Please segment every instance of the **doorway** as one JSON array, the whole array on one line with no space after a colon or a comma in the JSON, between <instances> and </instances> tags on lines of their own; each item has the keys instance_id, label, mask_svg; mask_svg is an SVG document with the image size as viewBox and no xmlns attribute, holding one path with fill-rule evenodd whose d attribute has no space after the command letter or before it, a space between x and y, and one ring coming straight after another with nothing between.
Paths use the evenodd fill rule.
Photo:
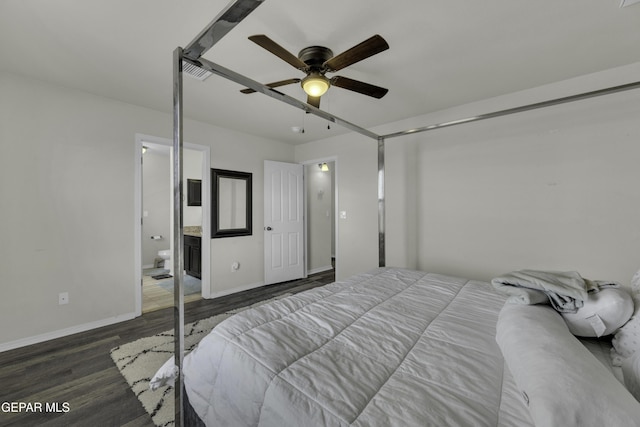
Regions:
<instances>
[{"instance_id":1,"label":"doorway","mask_svg":"<svg viewBox=\"0 0 640 427\"><path fill-rule=\"evenodd\" d=\"M264 254L265 284L278 283L328 271L335 269L337 256L337 158L326 158L297 164L271 161L265 161L264 186Z\"/></svg>"},{"instance_id":2,"label":"doorway","mask_svg":"<svg viewBox=\"0 0 640 427\"><path fill-rule=\"evenodd\" d=\"M172 140L136 134L136 183L135 187L136 201L136 315L174 305L173 286L173 220L173 168ZM209 148L185 143L183 153L183 181L184 185L183 220L183 228L185 247L193 248L197 242L198 250L190 250L190 255L196 254L200 259L190 265L197 265L200 271L183 271L184 297L185 302L209 297L210 251L209 239L201 238L209 233L210 202ZM190 183L192 188L194 182L199 182L199 203L194 203L192 199L187 200Z\"/></svg>"},{"instance_id":3,"label":"doorway","mask_svg":"<svg viewBox=\"0 0 640 427\"><path fill-rule=\"evenodd\" d=\"M308 275L335 269L337 225L336 205L337 197L335 184L336 180L336 159L324 159L304 164L305 187L306 257L306 267Z\"/></svg>"}]
</instances>

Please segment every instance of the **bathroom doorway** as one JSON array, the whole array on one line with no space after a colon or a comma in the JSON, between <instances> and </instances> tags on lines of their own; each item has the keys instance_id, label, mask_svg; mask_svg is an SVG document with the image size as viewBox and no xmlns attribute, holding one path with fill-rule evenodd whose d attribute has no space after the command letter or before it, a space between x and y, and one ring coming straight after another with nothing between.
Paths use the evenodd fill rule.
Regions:
<instances>
[{"instance_id":1,"label":"bathroom doorway","mask_svg":"<svg viewBox=\"0 0 640 427\"><path fill-rule=\"evenodd\" d=\"M173 282L175 273L173 269L173 175L172 166L173 162L172 141L143 135L136 135L136 142L139 170L136 174L139 180L136 184L137 257L136 262L137 289L136 294L136 315L169 307L174 306ZM183 215L183 223L185 266L189 265L188 271L183 271L184 301L189 302L208 296L209 284L209 240L201 237L208 235L209 225L209 148L185 143L183 151L183 182L184 186Z\"/></svg>"}]
</instances>

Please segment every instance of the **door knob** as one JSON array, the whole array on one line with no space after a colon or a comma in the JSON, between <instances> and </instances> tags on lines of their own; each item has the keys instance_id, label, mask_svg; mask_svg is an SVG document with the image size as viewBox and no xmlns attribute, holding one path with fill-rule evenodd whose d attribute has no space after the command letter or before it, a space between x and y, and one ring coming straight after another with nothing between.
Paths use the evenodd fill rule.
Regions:
<instances>
[{"instance_id":1,"label":"door knob","mask_svg":"<svg viewBox=\"0 0 640 427\"><path fill-rule=\"evenodd\" d=\"M268 226L265 228L267 231L271 231L272 229L272 227Z\"/></svg>"}]
</instances>

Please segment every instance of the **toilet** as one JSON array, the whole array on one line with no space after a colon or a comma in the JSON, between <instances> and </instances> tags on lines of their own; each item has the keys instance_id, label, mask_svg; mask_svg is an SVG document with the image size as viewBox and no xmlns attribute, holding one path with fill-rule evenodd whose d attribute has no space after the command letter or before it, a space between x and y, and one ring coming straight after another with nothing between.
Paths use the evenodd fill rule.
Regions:
<instances>
[{"instance_id":1,"label":"toilet","mask_svg":"<svg viewBox=\"0 0 640 427\"><path fill-rule=\"evenodd\" d=\"M165 249L167 250L162 250L158 251L158 257L162 259L163 260L161 264L159 263L158 267L171 270L172 269L171 260L171 250L169 249Z\"/></svg>"}]
</instances>

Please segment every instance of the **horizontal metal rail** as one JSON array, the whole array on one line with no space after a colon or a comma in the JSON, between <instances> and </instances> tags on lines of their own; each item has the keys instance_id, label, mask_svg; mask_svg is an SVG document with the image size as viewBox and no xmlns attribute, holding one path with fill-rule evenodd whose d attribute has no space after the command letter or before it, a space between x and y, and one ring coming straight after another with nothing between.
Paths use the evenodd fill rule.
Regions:
<instances>
[{"instance_id":1,"label":"horizontal metal rail","mask_svg":"<svg viewBox=\"0 0 640 427\"><path fill-rule=\"evenodd\" d=\"M531 104L465 118L450 121L384 135L385 139L408 135L468 123L484 120L547 107L586 99L630 90L640 88L640 82L636 82L583 93Z\"/></svg>"},{"instance_id":2,"label":"horizontal metal rail","mask_svg":"<svg viewBox=\"0 0 640 427\"><path fill-rule=\"evenodd\" d=\"M184 48L183 52L183 56L193 59L198 59L220 40L240 22L258 7L262 4L264 0L237 0L230 4L216 16L210 24L201 31L191 43Z\"/></svg>"},{"instance_id":3,"label":"horizontal metal rail","mask_svg":"<svg viewBox=\"0 0 640 427\"><path fill-rule=\"evenodd\" d=\"M227 79L235 82L276 99L306 112L317 116L373 139L378 140L379 135L327 112L289 96L229 69L202 58L195 60L184 57L184 61Z\"/></svg>"}]
</instances>

